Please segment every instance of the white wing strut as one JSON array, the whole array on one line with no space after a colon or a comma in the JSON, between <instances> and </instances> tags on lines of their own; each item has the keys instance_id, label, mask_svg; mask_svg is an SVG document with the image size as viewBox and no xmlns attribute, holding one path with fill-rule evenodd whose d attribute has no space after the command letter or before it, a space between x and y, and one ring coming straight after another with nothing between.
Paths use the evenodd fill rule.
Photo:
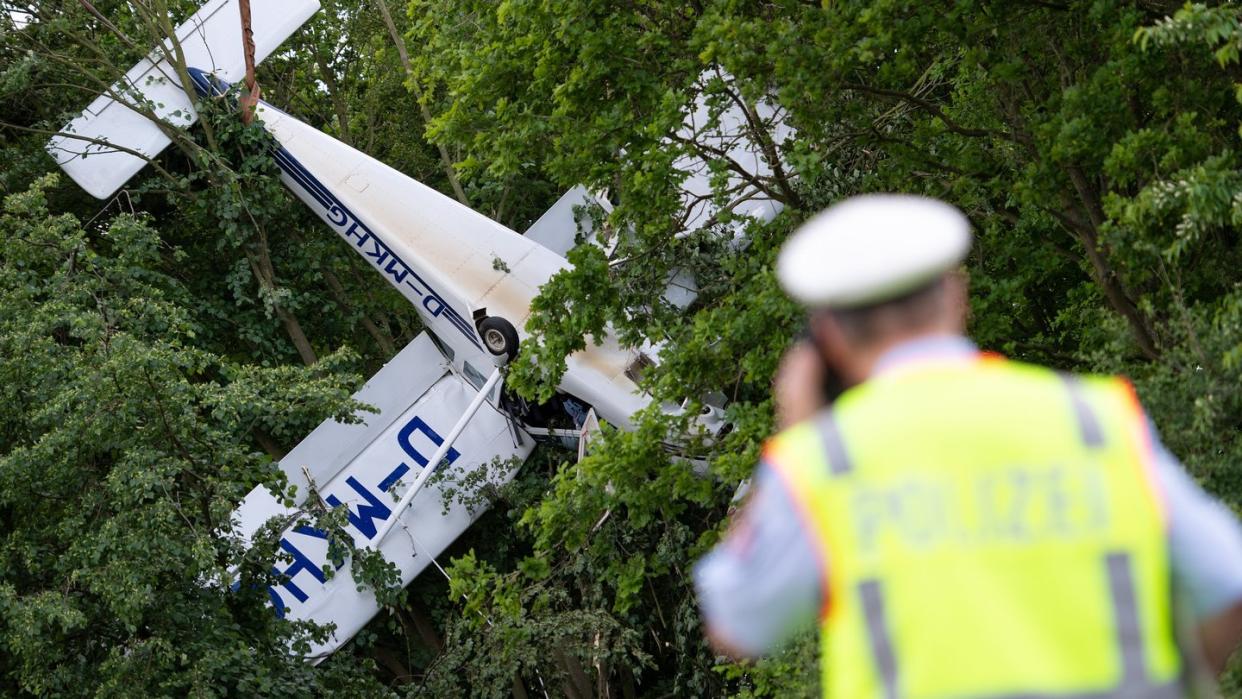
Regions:
<instances>
[{"instance_id":1,"label":"white wing strut","mask_svg":"<svg viewBox=\"0 0 1242 699\"><path fill-rule=\"evenodd\" d=\"M440 463L446 456L456 440L495 387L501 378L501 368L497 366L452 429L446 436L432 457L428 459L427 466L393 509L393 516L388 518L368 544L371 549L378 550L382 542L405 510L409 506Z\"/></svg>"}]
</instances>

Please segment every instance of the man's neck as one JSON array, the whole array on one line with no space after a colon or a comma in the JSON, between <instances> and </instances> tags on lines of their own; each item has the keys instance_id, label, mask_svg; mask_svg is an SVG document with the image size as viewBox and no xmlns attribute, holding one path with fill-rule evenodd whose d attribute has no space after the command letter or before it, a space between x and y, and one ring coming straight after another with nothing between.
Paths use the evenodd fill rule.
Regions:
<instances>
[{"instance_id":1,"label":"man's neck","mask_svg":"<svg viewBox=\"0 0 1242 699\"><path fill-rule=\"evenodd\" d=\"M944 333L927 333L915 335L898 342L891 343L873 360L867 377L871 378L906 367L933 362L956 361L973 358L978 355L978 349L968 338L958 333L948 332Z\"/></svg>"},{"instance_id":2,"label":"man's neck","mask_svg":"<svg viewBox=\"0 0 1242 699\"><path fill-rule=\"evenodd\" d=\"M942 354L948 352L960 355L963 346L973 349L973 345L955 328L933 328L925 330L891 335L855 351L851 357L850 367L842 367L845 379L852 385L860 383L884 371L892 364L900 361L907 355L915 359L924 354Z\"/></svg>"}]
</instances>

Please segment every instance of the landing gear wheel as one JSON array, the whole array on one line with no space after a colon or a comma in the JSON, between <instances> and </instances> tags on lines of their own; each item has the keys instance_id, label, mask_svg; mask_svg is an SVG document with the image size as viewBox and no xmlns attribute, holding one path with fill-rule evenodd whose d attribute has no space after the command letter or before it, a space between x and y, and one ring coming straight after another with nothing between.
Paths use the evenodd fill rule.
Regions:
<instances>
[{"instance_id":1,"label":"landing gear wheel","mask_svg":"<svg viewBox=\"0 0 1242 699\"><path fill-rule=\"evenodd\" d=\"M512 324L503 318L495 316L489 316L479 322L477 328L480 336L489 352L496 356L506 356L508 360L514 359L518 351L519 338L516 330Z\"/></svg>"}]
</instances>

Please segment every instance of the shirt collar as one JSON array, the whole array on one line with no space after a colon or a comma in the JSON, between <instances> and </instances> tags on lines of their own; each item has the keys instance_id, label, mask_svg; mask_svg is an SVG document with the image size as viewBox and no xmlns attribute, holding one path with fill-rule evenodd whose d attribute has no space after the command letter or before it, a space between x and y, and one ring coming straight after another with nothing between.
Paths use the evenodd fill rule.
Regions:
<instances>
[{"instance_id":1,"label":"shirt collar","mask_svg":"<svg viewBox=\"0 0 1242 699\"><path fill-rule=\"evenodd\" d=\"M935 335L920 337L902 342L886 350L877 361L872 372L872 377L890 373L899 369L907 369L921 364L974 359L978 354L977 346L966 337L958 335Z\"/></svg>"}]
</instances>

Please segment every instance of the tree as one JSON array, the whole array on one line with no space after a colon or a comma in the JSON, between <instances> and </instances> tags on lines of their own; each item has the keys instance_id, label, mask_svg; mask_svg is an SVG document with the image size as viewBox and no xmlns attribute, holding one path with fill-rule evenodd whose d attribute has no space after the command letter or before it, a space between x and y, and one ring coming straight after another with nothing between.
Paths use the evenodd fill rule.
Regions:
<instances>
[{"instance_id":1,"label":"tree","mask_svg":"<svg viewBox=\"0 0 1242 699\"><path fill-rule=\"evenodd\" d=\"M376 691L364 665L332 664L318 671L303 662L296 648L316 630L276 622L259 590L230 592L228 582L239 567L248 582L273 563L247 559L238 539L226 536L231 509L254 481L280 485L271 460L250 447L249 432L257 426L278 437L303 433L322 413L346 415L352 410L348 351L328 356L316 368L240 364L196 346L201 326L194 317L191 291L160 268L182 257L138 216L118 216L105 228L87 232L73 216L49 214L46 192L57 185L53 176L6 200L0 220L4 266L0 270L0 372L7 409L0 427L0 517L6 533L0 548L5 573L0 583L0 687L12 695L216 695L230 693L271 696L303 692Z\"/></svg>"},{"instance_id":2,"label":"tree","mask_svg":"<svg viewBox=\"0 0 1242 699\"><path fill-rule=\"evenodd\" d=\"M433 123L429 136L465 150L464 161L501 172L513 162L534 162L563 187L578 180L609 189L617 205L604 230L625 231L615 249L580 246L570 254L575 266L543 289L529 327L538 332L510 381L537 395L557 379L556 361L610 324L628 338L649 337L665 341L661 364L644 381L659 403L731 386L733 433L708 450L718 482L694 485L683 464L660 459L648 446L681 426L653 413L640 433L615 435L588 461L561 469L549 494L523 518L537 560L573 561L577 574L614 583L578 604L604 609L630 599L621 567L627 542L644 541L643 577L651 592L637 603L657 669L643 676L645 691L705 691L679 681L712 665L694 643L678 644L674 628L651 623L665 593L692 619L682 567L713 538L704 522L719 521L732 488L753 465L756 445L770 429L766 381L798 318L779 294L768 271L779 242L805 215L846 194L880 190L912 191L946 198L966 210L979 234L969 266L974 293L972 331L985 347L1066 369L1120 372L1133 378L1169 444L1208 487L1236 507L1240 496L1233 391L1236 352L1235 129L1241 115L1233 93L1237 9L1192 8L1148 35L1144 29L1175 8L1153 3L958 3L951 8L899 1L652 4L506 2L498 6L412 2L412 41L430 49L418 58L420 77L450 104ZM711 94L780 104L797 136L775 145L797 179L771 185L789 206L781 218L750 227L742 249L720 244L720 234L677 235L676 154L683 146L675 137L705 71L732 76ZM655 302L672 270L700 255L698 302L684 312ZM730 687L764 686L770 676L761 668L727 670ZM671 548L641 534L684 527L692 534ZM602 533L591 528L604 513L612 513Z\"/></svg>"},{"instance_id":3,"label":"tree","mask_svg":"<svg viewBox=\"0 0 1242 699\"><path fill-rule=\"evenodd\" d=\"M1238 162L1240 10L1233 4L1176 6L1160 2L962 2L946 6L887 0L647 3L414 0L407 4L335 0L259 70L266 97L311 123L521 231L562 192L578 183L606 193L613 207L570 256L574 266L544 287L508 384L535 398L555 387L565 356L610 327L629 343L660 342L660 362L641 379L655 401L631 434L608 430L583 462L555 449L540 449L508 488L480 494L493 509L446 554L445 575L425 574L343 650L318 669L299 663L289 645L317 630L275 624L248 583L231 595L210 582L236 567L246 581L261 582L266 562L216 534L240 496L260 481L279 488L270 461L326 416L348 412L347 392L419 330L415 315L278 187L259 128L243 128L222 105L203 104L204 127L176 133L176 144L103 211L68 184L51 180L41 142L167 31L162 18L189 14L195 2L0 2L0 190L10 197L0 224L0 387L12 408L0 421L0 606L0 684L8 693L229 693L455 694L600 696L814 695L813 637L758 665L715 659L704 644L688 579L693 561L717 539L737 483L748 477L771 425L769 376L802 320L770 272L779 244L808 215L842 197L866 191L912 191L944 197L968 212L978 236L968 266L973 293L971 331L984 347L1067 370L1121 372L1132 378L1167 444L1205 486L1237 510L1242 503L1239 439L1242 301L1237 285L1242 178ZM703 131L682 128L695 101L708 105L708 123L733 106L749 117L737 128L760 147L770 169L757 173L728 158ZM687 439L690 416L709 392L725 394L732 430L717 441L689 438L687 449L707 470L670 457L662 442ZM720 215L700 230L684 231L686 156L708 160ZM737 220L730 212L737 177L786 208L770 222ZM672 274L693 274L699 296L685 309L660 300ZM681 417L658 409L685 402Z\"/></svg>"}]
</instances>

